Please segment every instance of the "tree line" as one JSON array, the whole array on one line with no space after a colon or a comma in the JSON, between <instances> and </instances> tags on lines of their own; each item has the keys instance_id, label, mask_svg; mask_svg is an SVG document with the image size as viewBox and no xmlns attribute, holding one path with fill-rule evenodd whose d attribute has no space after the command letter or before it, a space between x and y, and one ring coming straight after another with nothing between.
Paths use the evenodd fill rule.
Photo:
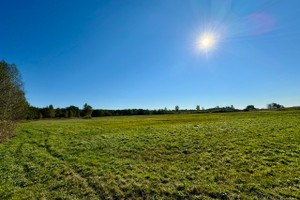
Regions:
<instances>
[{"instance_id":1,"label":"tree line","mask_svg":"<svg viewBox=\"0 0 300 200\"><path fill-rule=\"evenodd\" d=\"M40 108L28 105L26 109L26 114L25 119L29 120L33 119L52 118L67 118L80 117L91 118L93 110L91 106L87 104L85 104L82 110L77 107L73 105L65 108L54 108L52 104L46 107L42 108Z\"/></svg>"},{"instance_id":2,"label":"tree line","mask_svg":"<svg viewBox=\"0 0 300 200\"><path fill-rule=\"evenodd\" d=\"M119 110L93 109L89 104L85 104L82 110L75 106L70 106L66 108L58 108L54 109L52 105L48 106L44 108L40 108L29 106L28 113L26 119L31 119L54 118L67 118L80 117L89 118L94 117L113 116L117 116L140 115L146 115L169 114L183 114L204 113L216 113L229 112L252 111L259 110L252 105L248 105L245 109L236 109L233 105L224 107L217 106L213 108L206 109L197 105L195 109L180 109L178 105L172 110L166 109L168 108L154 110L144 109L125 109ZM282 105L274 103L266 105L268 109L284 108Z\"/></svg>"}]
</instances>

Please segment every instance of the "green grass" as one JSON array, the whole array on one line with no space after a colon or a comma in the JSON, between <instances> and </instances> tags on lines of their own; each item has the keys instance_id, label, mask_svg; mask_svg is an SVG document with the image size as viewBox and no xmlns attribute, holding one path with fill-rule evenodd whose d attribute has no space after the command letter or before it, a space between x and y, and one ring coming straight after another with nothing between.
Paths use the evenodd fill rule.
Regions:
<instances>
[{"instance_id":1,"label":"green grass","mask_svg":"<svg viewBox=\"0 0 300 200\"><path fill-rule=\"evenodd\" d=\"M179 199L300 199L300 111L276 111L271 112L261 112L209 114L111 117L96 118L88 120L84 119L60 120L43 120L20 124L16 130L17 135L8 142L0 144L0 199Z\"/></svg>"}]
</instances>

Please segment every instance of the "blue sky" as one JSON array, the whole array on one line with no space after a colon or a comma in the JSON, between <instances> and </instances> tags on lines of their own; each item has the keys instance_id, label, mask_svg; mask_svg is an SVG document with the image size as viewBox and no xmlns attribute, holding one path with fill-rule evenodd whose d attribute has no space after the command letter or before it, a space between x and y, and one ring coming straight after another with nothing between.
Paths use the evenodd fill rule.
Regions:
<instances>
[{"instance_id":1,"label":"blue sky","mask_svg":"<svg viewBox=\"0 0 300 200\"><path fill-rule=\"evenodd\" d=\"M210 1L206 0L148 0L88 1L64 0L32 1L0 0L0 58L17 65L21 72L25 84L27 100L33 105L42 107L52 104L56 107L65 107L71 105L82 107L86 102L95 108L110 109L141 108L155 109L167 107L172 110L176 104L183 109L195 108L197 104L204 108L232 105L238 108L243 108L250 104L260 107L265 107L267 103L275 102L288 106L300 105L300 1L296 0L281 1L277 0L253 0L249 1L221 0ZM200 36L208 32L216 36L213 48L207 51L200 50L198 45Z\"/></svg>"}]
</instances>

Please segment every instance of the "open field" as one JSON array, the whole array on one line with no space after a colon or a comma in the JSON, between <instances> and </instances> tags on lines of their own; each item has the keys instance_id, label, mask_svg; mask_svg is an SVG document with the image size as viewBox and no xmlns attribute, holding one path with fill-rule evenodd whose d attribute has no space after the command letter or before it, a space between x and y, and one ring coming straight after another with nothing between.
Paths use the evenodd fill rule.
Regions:
<instances>
[{"instance_id":1,"label":"open field","mask_svg":"<svg viewBox=\"0 0 300 200\"><path fill-rule=\"evenodd\" d=\"M95 118L88 120L82 119L60 120L43 120L20 124L16 130L17 135L8 142L0 144L0 199L150 199L276 199L300 199L300 111L274 111L272 112L253 112L213 114L169 115L145 116L111 117Z\"/></svg>"}]
</instances>

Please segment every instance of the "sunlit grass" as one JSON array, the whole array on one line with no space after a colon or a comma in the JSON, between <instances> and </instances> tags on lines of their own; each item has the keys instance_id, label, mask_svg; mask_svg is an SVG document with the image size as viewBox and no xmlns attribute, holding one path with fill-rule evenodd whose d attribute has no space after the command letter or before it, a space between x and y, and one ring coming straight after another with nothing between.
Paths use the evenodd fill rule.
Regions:
<instances>
[{"instance_id":1,"label":"sunlit grass","mask_svg":"<svg viewBox=\"0 0 300 200\"><path fill-rule=\"evenodd\" d=\"M48 120L36 121L19 125L16 136L9 141L0 145L0 199L128 199L132 198L159 199L210 199L214 198L225 199L232 199L236 198L245 199L275 199L300 198L300 111L295 111L281 112L259 112L216 114L172 115L115 117L96 118L89 120L82 119L62 120Z\"/></svg>"}]
</instances>

